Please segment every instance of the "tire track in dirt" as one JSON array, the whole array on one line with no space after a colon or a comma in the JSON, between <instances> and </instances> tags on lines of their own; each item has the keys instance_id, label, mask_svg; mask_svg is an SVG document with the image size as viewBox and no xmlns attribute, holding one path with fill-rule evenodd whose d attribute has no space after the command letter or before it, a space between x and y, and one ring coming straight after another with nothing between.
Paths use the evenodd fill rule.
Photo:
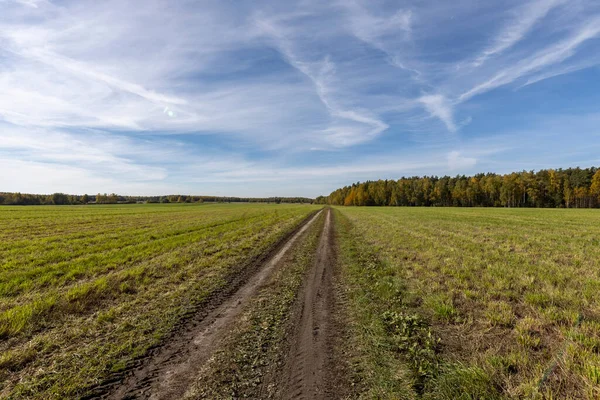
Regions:
<instances>
[{"instance_id":1,"label":"tire track in dirt","mask_svg":"<svg viewBox=\"0 0 600 400\"><path fill-rule=\"evenodd\" d=\"M244 304L254 296L285 255L306 230L316 221L322 211L319 211L295 232L275 254L269 258L259 270L253 275L234 293L223 301L202 319L193 321L193 325L184 330L175 338L160 348L155 355L138 367L109 393L101 397L108 400L125 399L149 399L153 400L181 398L192 383L198 372L218 347L220 340L236 321L243 309ZM328 212L327 225L330 217Z\"/></svg>"},{"instance_id":2,"label":"tire track in dirt","mask_svg":"<svg viewBox=\"0 0 600 400\"><path fill-rule=\"evenodd\" d=\"M294 335L284 369L280 379L282 391L280 397L286 399L323 399L336 397L330 392L336 388L334 353L334 343L337 327L334 317L335 300L334 295L334 267L336 261L332 214L331 210L327 209L326 219L317 250L315 262L300 293L298 307L302 308L297 314L297 318Z\"/></svg>"}]
</instances>

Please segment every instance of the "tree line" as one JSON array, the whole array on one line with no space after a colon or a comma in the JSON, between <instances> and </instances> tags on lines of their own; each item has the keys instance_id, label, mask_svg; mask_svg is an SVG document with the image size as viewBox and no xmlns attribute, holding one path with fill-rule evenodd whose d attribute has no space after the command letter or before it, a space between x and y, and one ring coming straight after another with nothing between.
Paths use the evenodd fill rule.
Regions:
<instances>
[{"instance_id":1,"label":"tree line","mask_svg":"<svg viewBox=\"0 0 600 400\"><path fill-rule=\"evenodd\" d=\"M360 182L336 190L328 196L317 197L315 201L320 204L352 206L436 206L489 207L516 207L589 208L600 207L600 169L593 167L583 169L578 167L567 169L513 172L505 175L491 173L468 176L461 175L453 177L445 176L404 177L398 180L384 180Z\"/></svg>"},{"instance_id":2,"label":"tree line","mask_svg":"<svg viewBox=\"0 0 600 400\"><path fill-rule=\"evenodd\" d=\"M207 196L176 195L160 196L122 196L114 193L110 194L82 195L71 195L62 193L46 194L34 194L8 193L0 192L0 205L68 205L91 204L124 204L147 203L236 203L246 202L267 203L314 203L313 199L301 197L277 197L261 198L239 197Z\"/></svg>"}]
</instances>

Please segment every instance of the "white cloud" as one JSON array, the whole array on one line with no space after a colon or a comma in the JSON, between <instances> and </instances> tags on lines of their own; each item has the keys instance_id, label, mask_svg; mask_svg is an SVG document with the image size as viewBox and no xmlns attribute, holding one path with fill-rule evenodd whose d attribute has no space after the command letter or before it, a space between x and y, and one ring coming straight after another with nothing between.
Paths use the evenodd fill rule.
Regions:
<instances>
[{"instance_id":1,"label":"white cloud","mask_svg":"<svg viewBox=\"0 0 600 400\"><path fill-rule=\"evenodd\" d=\"M454 132L458 129L454 122L452 106L448 101L443 95L435 94L437 95L427 95L421 96L418 100L432 116L439 118L445 125L449 131Z\"/></svg>"},{"instance_id":2,"label":"white cloud","mask_svg":"<svg viewBox=\"0 0 600 400\"><path fill-rule=\"evenodd\" d=\"M370 13L369 7L369 3L363 5L359 2L352 0L340 2L340 5L347 11L350 22L351 31L357 37L365 42L383 50L383 47L380 40L388 35L393 35L397 37L399 33L403 33L407 39L412 30L413 16L412 11L408 9L405 10L401 9L396 11L390 16L388 12L381 16L375 16Z\"/></svg>"},{"instance_id":3,"label":"white cloud","mask_svg":"<svg viewBox=\"0 0 600 400\"><path fill-rule=\"evenodd\" d=\"M11 2L34 8L38 8L40 3L45 3L48 1L46 0L0 0L0 4L3 3L9 3Z\"/></svg>"},{"instance_id":4,"label":"white cloud","mask_svg":"<svg viewBox=\"0 0 600 400\"><path fill-rule=\"evenodd\" d=\"M478 56L473 63L476 67L482 65L488 58L501 53L509 49L523 39L537 23L545 17L551 10L559 5L563 4L566 0L538 0L524 5L518 9L514 10L515 18L512 22L503 28L501 33L494 39L493 43Z\"/></svg>"},{"instance_id":5,"label":"white cloud","mask_svg":"<svg viewBox=\"0 0 600 400\"><path fill-rule=\"evenodd\" d=\"M470 168L476 165L477 159L470 157L466 157L462 156L460 152L456 151L451 151L447 156L448 168L453 171L457 170L461 170Z\"/></svg>"},{"instance_id":6,"label":"white cloud","mask_svg":"<svg viewBox=\"0 0 600 400\"><path fill-rule=\"evenodd\" d=\"M97 81L117 90L136 95L150 102L158 104L164 104L183 105L188 104L186 100L174 97L167 96L147 89L140 85L122 80L100 72L94 71L93 66L73 60L44 49L35 48L23 51L20 55L36 60L53 67L59 71L63 71L67 70L75 75Z\"/></svg>"},{"instance_id":7,"label":"white cloud","mask_svg":"<svg viewBox=\"0 0 600 400\"><path fill-rule=\"evenodd\" d=\"M18 160L11 158L5 158L0 155L0 168L11 173L0 175L0 185L4 191L12 192L39 193L46 194L60 192L74 194L117 193L125 195L151 195L171 193L176 186L172 183L156 182L130 181L119 175L107 176L92 170L75 166L55 163L46 163L34 161Z\"/></svg>"},{"instance_id":8,"label":"white cloud","mask_svg":"<svg viewBox=\"0 0 600 400\"><path fill-rule=\"evenodd\" d=\"M122 174L130 181L151 181L164 180L167 176L166 169L155 164L167 161L176 154L171 148L166 150L149 142L136 142L124 137L93 132L89 132L85 135L77 135L40 129L28 129L12 128L8 126L0 126L2 131L2 139L0 143L0 153L4 158L13 160L26 159L39 163L47 163L57 165L77 166L77 170L86 170L95 171L98 175L112 176ZM150 162L140 162L136 159L150 160Z\"/></svg>"},{"instance_id":9,"label":"white cloud","mask_svg":"<svg viewBox=\"0 0 600 400\"><path fill-rule=\"evenodd\" d=\"M317 95L321 102L326 108L332 118L330 126L319 131L324 137L324 141L335 146L348 146L371 140L389 127L383 122L370 112L356 108L352 109L340 105L336 95L336 85L337 81L335 76L336 66L328 57L315 61L307 61L300 58L294 49L293 39L287 38L285 29L278 26L273 22L257 16L255 22L265 35L273 39L276 47L289 64L310 79L314 86Z\"/></svg>"},{"instance_id":10,"label":"white cloud","mask_svg":"<svg viewBox=\"0 0 600 400\"><path fill-rule=\"evenodd\" d=\"M538 72L544 68L564 61L575 54L576 49L585 42L596 37L600 34L600 16L594 16L573 32L571 36L557 43L547 47L518 63L514 67L509 67L497 73L490 79L480 84L465 92L459 96L459 101L465 101L479 94L484 93L493 89L510 83L533 72Z\"/></svg>"},{"instance_id":11,"label":"white cloud","mask_svg":"<svg viewBox=\"0 0 600 400\"><path fill-rule=\"evenodd\" d=\"M349 30L355 37L387 55L387 62L396 67L409 72L417 81L421 74L418 70L410 66L403 59L403 50L405 50L413 32L414 15L411 9L400 9L391 14L387 11L380 16L373 15L370 10L373 2L364 3L354 0L347 0L339 3L342 8L346 12L349 23Z\"/></svg>"},{"instance_id":12,"label":"white cloud","mask_svg":"<svg viewBox=\"0 0 600 400\"><path fill-rule=\"evenodd\" d=\"M533 84L548 79L559 76L568 74L596 66L600 64L600 60L587 60L587 61L566 66L558 68L554 68L546 72L536 74L527 79L527 81L522 85L519 88Z\"/></svg>"}]
</instances>

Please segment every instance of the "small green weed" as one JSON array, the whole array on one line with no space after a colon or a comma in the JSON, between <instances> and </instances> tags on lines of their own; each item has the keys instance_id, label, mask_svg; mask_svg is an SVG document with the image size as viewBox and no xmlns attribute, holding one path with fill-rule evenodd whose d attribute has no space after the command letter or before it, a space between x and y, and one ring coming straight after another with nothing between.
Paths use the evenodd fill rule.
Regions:
<instances>
[{"instance_id":1,"label":"small green weed","mask_svg":"<svg viewBox=\"0 0 600 400\"><path fill-rule=\"evenodd\" d=\"M410 315L402 312L387 311L383 313L382 318L386 331L391 337L392 342L397 346L398 351L405 355L410 361L412 368L420 380L433 377L437 369L436 350L439 344L440 340L434 336L427 323L419 316L415 314Z\"/></svg>"}]
</instances>

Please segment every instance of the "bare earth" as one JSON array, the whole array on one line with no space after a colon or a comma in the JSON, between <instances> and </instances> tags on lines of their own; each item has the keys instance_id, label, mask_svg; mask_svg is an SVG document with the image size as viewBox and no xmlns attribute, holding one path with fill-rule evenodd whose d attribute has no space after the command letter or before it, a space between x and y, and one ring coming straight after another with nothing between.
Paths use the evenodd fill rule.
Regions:
<instances>
[{"instance_id":1,"label":"bare earth","mask_svg":"<svg viewBox=\"0 0 600 400\"><path fill-rule=\"evenodd\" d=\"M339 398L331 389L336 387L335 364L333 359L334 333L336 325L333 315L335 304L333 289L335 253L332 212L328 209L314 215L302 225L285 241L254 271L239 284L237 290L223 295L209 311L191 318L189 322L166 343L121 379L107 386L100 397L107 399L180 399L193 382L202 366L220 346L220 341L233 327L244 308L282 261L284 257L307 229L315 222L321 213L325 213L325 222L312 269L308 272L306 280L299 295L294 320L294 334L289 340L289 350L284 369L278 373L278 398L293 399L314 399Z\"/></svg>"},{"instance_id":2,"label":"bare earth","mask_svg":"<svg viewBox=\"0 0 600 400\"><path fill-rule=\"evenodd\" d=\"M295 334L292 340L291 351L287 358L283 381L281 385L283 391L280 398L289 399L319 399L332 398L329 389L328 380L331 369L327 368L331 358L333 342L332 333L334 325L332 311L334 303L333 292L333 267L335 263L334 255L332 220L331 211L327 210L325 225L318 246L315 263L307 278L300 299L301 308L298 320L295 325Z\"/></svg>"}]
</instances>

